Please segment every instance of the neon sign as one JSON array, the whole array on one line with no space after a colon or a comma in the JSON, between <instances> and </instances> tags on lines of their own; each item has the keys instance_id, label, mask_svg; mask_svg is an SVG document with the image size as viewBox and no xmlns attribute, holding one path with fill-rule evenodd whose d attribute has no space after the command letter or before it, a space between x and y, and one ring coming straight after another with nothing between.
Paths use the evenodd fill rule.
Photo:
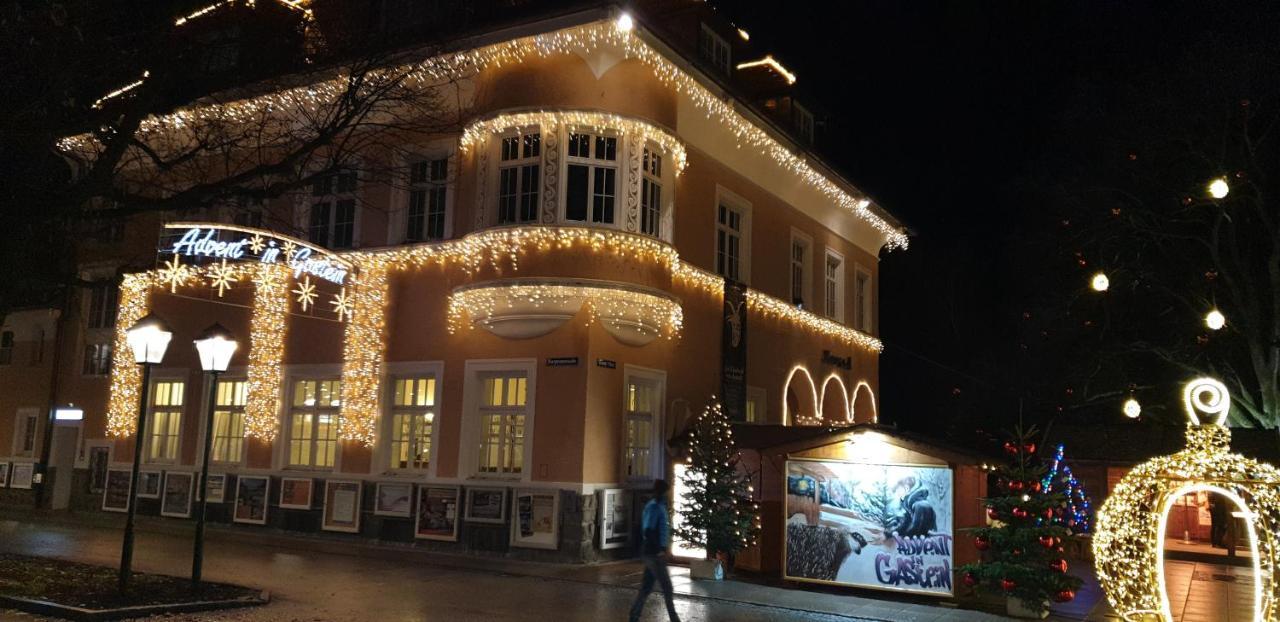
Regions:
<instances>
[{"instance_id":1,"label":"neon sign","mask_svg":"<svg viewBox=\"0 0 1280 622\"><path fill-rule=\"evenodd\" d=\"M265 230L215 223L200 223L180 222L165 224L159 251L200 260L232 260L270 264L284 263L293 270L295 278L306 274L343 286L348 275L353 269L352 264L332 252L299 239Z\"/></svg>"}]
</instances>

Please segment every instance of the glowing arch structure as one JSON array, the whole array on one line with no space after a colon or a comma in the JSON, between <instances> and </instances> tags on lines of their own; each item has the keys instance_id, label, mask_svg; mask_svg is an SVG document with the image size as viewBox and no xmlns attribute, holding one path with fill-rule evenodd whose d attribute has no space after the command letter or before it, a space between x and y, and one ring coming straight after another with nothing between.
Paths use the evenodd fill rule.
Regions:
<instances>
[{"instance_id":1,"label":"glowing arch structure","mask_svg":"<svg viewBox=\"0 0 1280 622\"><path fill-rule=\"evenodd\" d=\"M1190 382L1185 393L1189 419L1186 449L1172 455L1158 457L1138 466L1123 478L1098 512L1093 547L1099 579L1114 609L1125 619L1173 621L1165 584L1163 543L1168 511L1181 495L1201 490L1219 493L1232 500L1244 513L1252 555L1255 589L1254 622L1280 621L1280 585L1273 579L1280 557L1280 469L1230 452L1230 430L1223 425L1229 406L1229 396L1220 382L1204 378Z\"/></svg>"},{"instance_id":2,"label":"glowing arch structure","mask_svg":"<svg viewBox=\"0 0 1280 622\"><path fill-rule=\"evenodd\" d=\"M788 375L781 392L783 421L783 425L793 425L792 415L789 411L787 397L793 382L798 374L802 374L807 383L812 406L812 412L816 420L820 412L821 405L818 399L818 391L815 383L807 368L802 365L796 365ZM803 392L798 390L797 394L800 402L800 425L811 425L821 421L810 421L808 417L803 416L804 405L803 400L804 396Z\"/></svg>"},{"instance_id":3,"label":"glowing arch structure","mask_svg":"<svg viewBox=\"0 0 1280 622\"><path fill-rule=\"evenodd\" d=\"M840 403L843 407L844 422L851 423L853 422L852 412L851 408L850 395L844 382L836 373L832 373L824 380L818 400L818 404L820 413L820 417L824 422L831 423L833 418L830 413L825 412L827 391L832 381L836 382L842 397Z\"/></svg>"},{"instance_id":4,"label":"glowing arch structure","mask_svg":"<svg viewBox=\"0 0 1280 622\"><path fill-rule=\"evenodd\" d=\"M875 394L870 385L866 380L861 380L855 386L852 397L850 400L850 420L856 422L857 410L856 406L858 397L865 390L869 398L872 412L871 423L878 423L878 407Z\"/></svg>"}]
</instances>

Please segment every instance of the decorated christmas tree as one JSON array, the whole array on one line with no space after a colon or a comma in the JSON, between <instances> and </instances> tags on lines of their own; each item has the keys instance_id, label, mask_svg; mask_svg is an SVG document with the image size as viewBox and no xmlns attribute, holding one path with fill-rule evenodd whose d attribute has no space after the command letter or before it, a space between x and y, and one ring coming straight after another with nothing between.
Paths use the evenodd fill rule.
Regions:
<instances>
[{"instance_id":1,"label":"decorated christmas tree","mask_svg":"<svg viewBox=\"0 0 1280 622\"><path fill-rule=\"evenodd\" d=\"M887 480L882 478L877 480L871 486L871 490L861 491L859 496L852 501L854 510L863 516L866 520L875 524L881 528L885 534L892 532L896 524L897 517L894 512L892 506L897 500L891 492Z\"/></svg>"},{"instance_id":2,"label":"decorated christmas tree","mask_svg":"<svg viewBox=\"0 0 1280 622\"><path fill-rule=\"evenodd\" d=\"M683 519L675 530L678 538L706 550L709 558L721 553L731 558L738 551L755 545L759 529L758 506L752 499L753 490L747 474L739 470L737 453L728 418L718 401L713 398L704 410L691 422L687 439L686 453L688 466L682 481L687 492L680 509Z\"/></svg>"},{"instance_id":3,"label":"decorated christmas tree","mask_svg":"<svg viewBox=\"0 0 1280 622\"><path fill-rule=\"evenodd\" d=\"M1064 528L1071 534L1086 534L1091 532L1093 515L1090 500L1083 487L1073 474L1070 466L1065 459L1065 449L1063 444L1058 444L1055 454L1048 472L1041 482L1044 490L1050 493L1060 493L1066 498L1066 507L1055 509L1055 515L1051 522Z\"/></svg>"},{"instance_id":4,"label":"decorated christmas tree","mask_svg":"<svg viewBox=\"0 0 1280 622\"><path fill-rule=\"evenodd\" d=\"M1065 527L1053 523L1058 511L1068 505L1064 493L1046 491L1043 481L1049 469L1037 456L1035 428L1024 430L1020 426L1003 446L1009 462L998 470L993 495L984 499L990 525L973 530L975 547L983 552L983 561L959 568L963 583L976 589L1005 594L1019 600L1024 609L1048 611L1044 605L1047 601L1064 602L1072 600L1081 583L1080 579L1067 574L1068 565L1063 556L1062 538L1069 535Z\"/></svg>"}]
</instances>

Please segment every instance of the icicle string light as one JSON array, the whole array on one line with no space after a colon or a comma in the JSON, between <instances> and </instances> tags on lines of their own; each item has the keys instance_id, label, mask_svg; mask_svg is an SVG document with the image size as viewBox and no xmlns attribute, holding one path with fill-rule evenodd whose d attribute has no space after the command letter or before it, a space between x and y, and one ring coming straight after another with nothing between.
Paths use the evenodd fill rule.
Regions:
<instances>
[{"instance_id":1,"label":"icicle string light","mask_svg":"<svg viewBox=\"0 0 1280 622\"><path fill-rule=\"evenodd\" d=\"M796 175L842 208L884 234L888 249L908 248L907 233L872 211L869 197L852 194L747 118L719 94L715 94L644 41L634 30L618 29L611 19L433 57L413 63L372 71L363 82L374 86L396 80L407 89L428 89L477 74L487 68L513 64L565 54L613 53L624 59L635 59L650 67L658 80L686 97L709 118L719 120L740 147L768 155L780 167ZM302 109L305 114L331 104L347 94L350 77L344 74L311 84L277 91L256 97L223 103L205 100L174 112L145 119L139 129L139 139L146 141L208 121L231 123L258 120L265 114ZM101 145L88 133L61 139L58 146L66 151L81 151L91 156Z\"/></svg>"},{"instance_id":2,"label":"icicle string light","mask_svg":"<svg viewBox=\"0 0 1280 622\"><path fill-rule=\"evenodd\" d=\"M273 441L277 435L283 368L283 358L290 300L289 283L291 278L289 269L285 265L262 264L258 267L250 323L250 343L245 412L245 430L247 435L268 442Z\"/></svg>"},{"instance_id":3,"label":"icicle string light","mask_svg":"<svg viewBox=\"0 0 1280 622\"><path fill-rule=\"evenodd\" d=\"M386 351L386 307L388 296L388 270L385 264L373 263L360 269L355 277L351 293L353 297L351 319L346 325L343 349L342 392L343 396L338 433L339 438L358 442L371 447L376 439L382 369Z\"/></svg>"},{"instance_id":4,"label":"icicle string light","mask_svg":"<svg viewBox=\"0 0 1280 622\"><path fill-rule=\"evenodd\" d=\"M460 141L460 148L465 152L483 143L486 138L513 129L531 127L556 128L561 127L598 132L617 131L627 136L639 136L645 141L655 143L669 154L675 166L677 176L687 167L687 155L684 145L670 133L650 123L615 114L593 111L561 111L512 112L473 122L464 129Z\"/></svg>"},{"instance_id":5,"label":"icicle string light","mask_svg":"<svg viewBox=\"0 0 1280 622\"><path fill-rule=\"evenodd\" d=\"M592 284L581 283L571 284L510 280L468 286L454 291L449 298L448 322L449 332L453 334L476 323L482 324L503 311L513 308L558 308L579 303L585 309L588 323L601 319L622 321L643 332L650 323L658 325L656 336L677 337L683 325L683 311L678 301L666 296L660 292L608 283Z\"/></svg>"},{"instance_id":6,"label":"icicle string light","mask_svg":"<svg viewBox=\"0 0 1280 622\"><path fill-rule=\"evenodd\" d=\"M135 432L138 408L141 397L141 372L127 343L127 330L148 312L150 303L150 291L154 281L153 273L125 274L119 288L118 306L112 350L112 363L107 415L107 436L119 438L132 436Z\"/></svg>"}]
</instances>

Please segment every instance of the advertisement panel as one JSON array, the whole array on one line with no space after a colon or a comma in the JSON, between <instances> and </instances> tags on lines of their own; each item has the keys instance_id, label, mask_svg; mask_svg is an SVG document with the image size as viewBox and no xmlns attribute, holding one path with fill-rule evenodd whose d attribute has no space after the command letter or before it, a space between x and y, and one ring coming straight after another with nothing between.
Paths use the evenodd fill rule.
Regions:
<instances>
[{"instance_id":1,"label":"advertisement panel","mask_svg":"<svg viewBox=\"0 0 1280 622\"><path fill-rule=\"evenodd\" d=\"M787 579L944 596L953 593L953 520L952 473L948 467L916 465L854 463L839 461L794 459L787 462L785 505L785 575Z\"/></svg>"}]
</instances>

